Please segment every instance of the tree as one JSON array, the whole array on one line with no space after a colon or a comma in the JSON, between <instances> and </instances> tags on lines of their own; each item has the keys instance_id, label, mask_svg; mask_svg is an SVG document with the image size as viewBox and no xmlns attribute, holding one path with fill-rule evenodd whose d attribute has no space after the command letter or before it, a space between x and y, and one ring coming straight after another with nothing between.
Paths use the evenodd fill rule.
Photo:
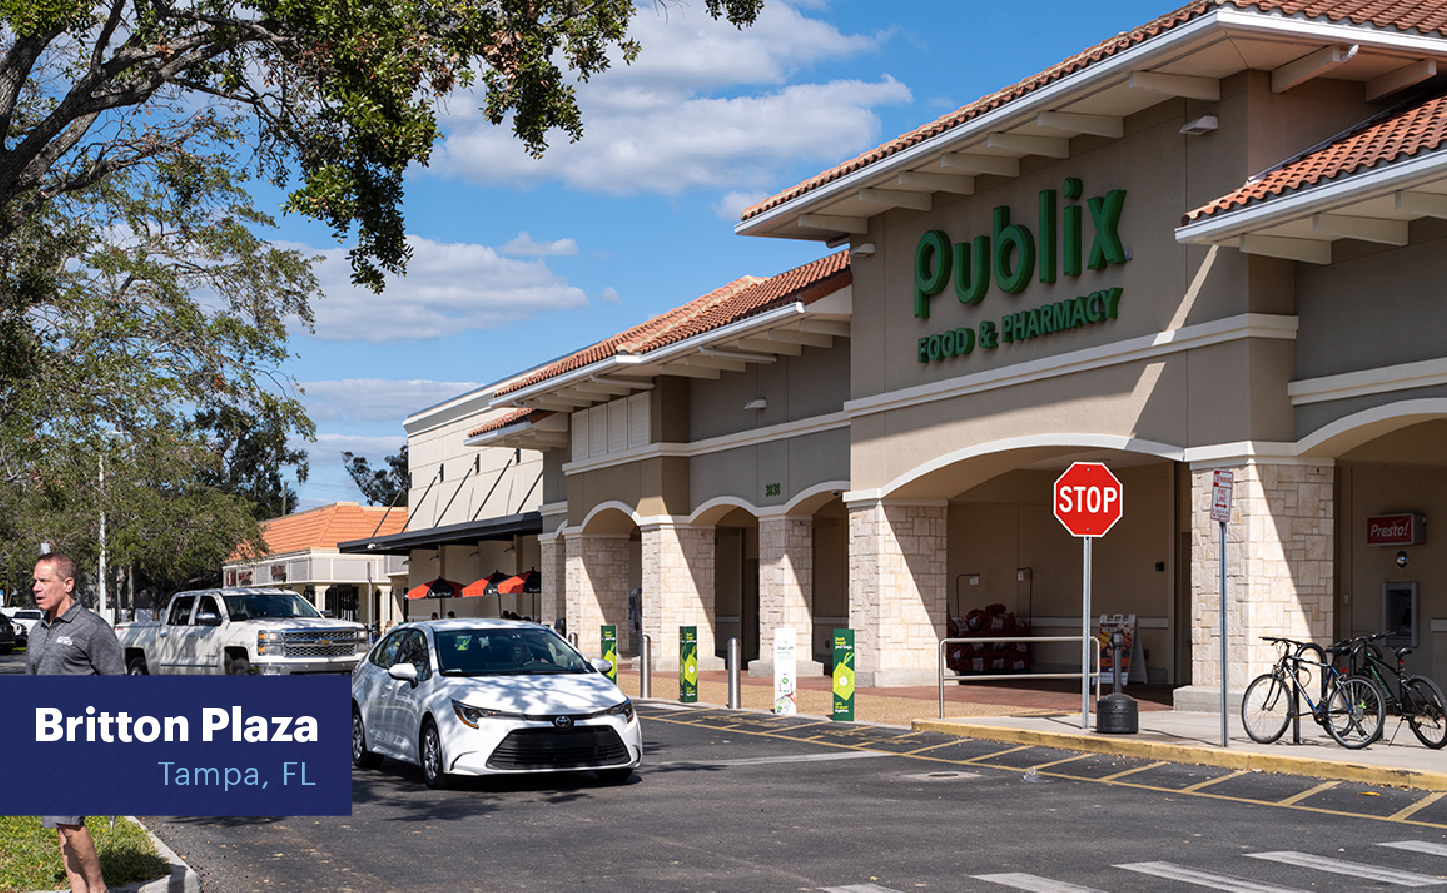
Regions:
<instances>
[{"instance_id":1,"label":"tree","mask_svg":"<svg viewBox=\"0 0 1447 893\"><path fill-rule=\"evenodd\" d=\"M407 506L407 491L410 484L410 474L408 464L408 446L404 443L398 453L385 457L386 468L373 470L366 458L354 455L350 452L343 452L344 467L370 505Z\"/></svg>"},{"instance_id":2,"label":"tree","mask_svg":"<svg viewBox=\"0 0 1447 893\"><path fill-rule=\"evenodd\" d=\"M380 290L383 272L403 270L407 257L402 210L404 171L413 163L426 164L439 134L436 103L481 78L483 109L495 126L511 118L513 132L533 154L541 154L555 128L574 140L582 134L581 114L568 75L583 81L609 68L611 51L632 62L640 47L626 35L636 0L407 0L368 4L336 0L0 0L0 26L9 45L0 65L0 237L25 226L59 199L184 150L217 125L244 121L261 169L282 185L294 170L299 181L286 207L326 223L340 238L356 229L352 260L354 280ZM741 27L756 20L764 0L706 0L707 12Z\"/></svg>"}]
</instances>

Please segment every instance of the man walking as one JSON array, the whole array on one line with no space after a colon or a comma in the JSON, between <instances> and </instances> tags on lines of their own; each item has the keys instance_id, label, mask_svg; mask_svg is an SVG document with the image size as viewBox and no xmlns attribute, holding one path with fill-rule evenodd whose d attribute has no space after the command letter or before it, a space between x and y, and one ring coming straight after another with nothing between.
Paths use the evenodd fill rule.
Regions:
<instances>
[{"instance_id":1,"label":"man walking","mask_svg":"<svg viewBox=\"0 0 1447 893\"><path fill-rule=\"evenodd\" d=\"M41 557L34 567L34 593L37 605L46 616L32 628L27 651L27 673L33 675L121 675L125 672L122 649L111 627L98 615L82 607L75 598L75 564L69 557L55 552ZM43 827L57 829L66 873L73 893L105 893L106 889L93 839L85 825L85 816L41 816Z\"/></svg>"}]
</instances>

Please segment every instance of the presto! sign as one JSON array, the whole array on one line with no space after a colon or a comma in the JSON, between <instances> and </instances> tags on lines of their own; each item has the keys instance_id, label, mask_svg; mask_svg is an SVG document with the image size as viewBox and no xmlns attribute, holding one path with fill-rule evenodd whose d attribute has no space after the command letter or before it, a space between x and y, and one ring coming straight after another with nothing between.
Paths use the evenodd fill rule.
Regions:
<instances>
[{"instance_id":1,"label":"presto! sign","mask_svg":"<svg viewBox=\"0 0 1447 893\"><path fill-rule=\"evenodd\" d=\"M1060 275L1079 278L1086 270L1102 270L1130 259L1118 231L1127 193L1119 188L1077 203L1084 195L1083 181L1068 177L1060 190L1048 189L1039 191L1035 230L1012 219L1012 207L1003 205L993 209L991 231L957 243L941 230L928 230L918 241L914 263L913 313L916 318L931 319L933 304L951 288L960 304L971 306L982 304L992 285L1009 295L1021 294L1034 279L1045 284L1055 283ZM971 354L976 348L992 350L998 346L1116 319L1123 290L1115 286L981 321L974 326L952 328L918 338L918 362L925 363ZM1092 226L1087 250L1085 219L1088 213Z\"/></svg>"}]
</instances>

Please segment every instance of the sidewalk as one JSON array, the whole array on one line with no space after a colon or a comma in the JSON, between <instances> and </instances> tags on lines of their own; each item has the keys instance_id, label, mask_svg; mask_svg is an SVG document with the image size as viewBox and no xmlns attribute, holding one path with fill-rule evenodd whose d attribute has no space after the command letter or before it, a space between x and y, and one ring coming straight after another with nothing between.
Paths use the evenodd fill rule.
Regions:
<instances>
[{"instance_id":1,"label":"sidewalk","mask_svg":"<svg viewBox=\"0 0 1447 893\"><path fill-rule=\"evenodd\" d=\"M1022 679L1018 682L946 684L946 720L939 719L939 687L856 689L856 721L1018 744L1112 754L1155 760L1447 791L1447 749L1438 752L1422 746L1405 723L1387 716L1382 741L1361 750L1343 749L1309 718L1301 722L1301 744L1293 744L1291 727L1276 744L1260 745L1247 738L1237 715L1228 717L1228 747L1221 747L1219 713L1181 713L1171 709L1170 686L1128 685L1125 692L1138 700L1140 732L1129 736L1095 733L1095 703L1092 695L1090 731L1081 730L1079 685L1070 681ZM808 677L799 679L798 714L828 718L832 712L832 682L827 677ZM772 679L743 677L740 704L745 710L773 711ZM727 704L727 679L723 672L700 672L699 704ZM655 700L677 701L677 680L670 675L656 675L652 681ZM618 681L626 693L638 695L638 673L622 670Z\"/></svg>"}]
</instances>

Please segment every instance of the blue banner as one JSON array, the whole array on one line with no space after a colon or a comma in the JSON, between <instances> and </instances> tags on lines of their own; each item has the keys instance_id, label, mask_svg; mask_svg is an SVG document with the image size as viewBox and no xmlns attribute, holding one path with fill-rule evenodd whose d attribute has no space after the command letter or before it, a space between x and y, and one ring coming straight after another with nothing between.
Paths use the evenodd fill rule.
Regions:
<instances>
[{"instance_id":1,"label":"blue banner","mask_svg":"<svg viewBox=\"0 0 1447 893\"><path fill-rule=\"evenodd\" d=\"M8 723L0 742L0 765L11 767L0 809L5 815L351 815L350 676L0 676Z\"/></svg>"}]
</instances>

